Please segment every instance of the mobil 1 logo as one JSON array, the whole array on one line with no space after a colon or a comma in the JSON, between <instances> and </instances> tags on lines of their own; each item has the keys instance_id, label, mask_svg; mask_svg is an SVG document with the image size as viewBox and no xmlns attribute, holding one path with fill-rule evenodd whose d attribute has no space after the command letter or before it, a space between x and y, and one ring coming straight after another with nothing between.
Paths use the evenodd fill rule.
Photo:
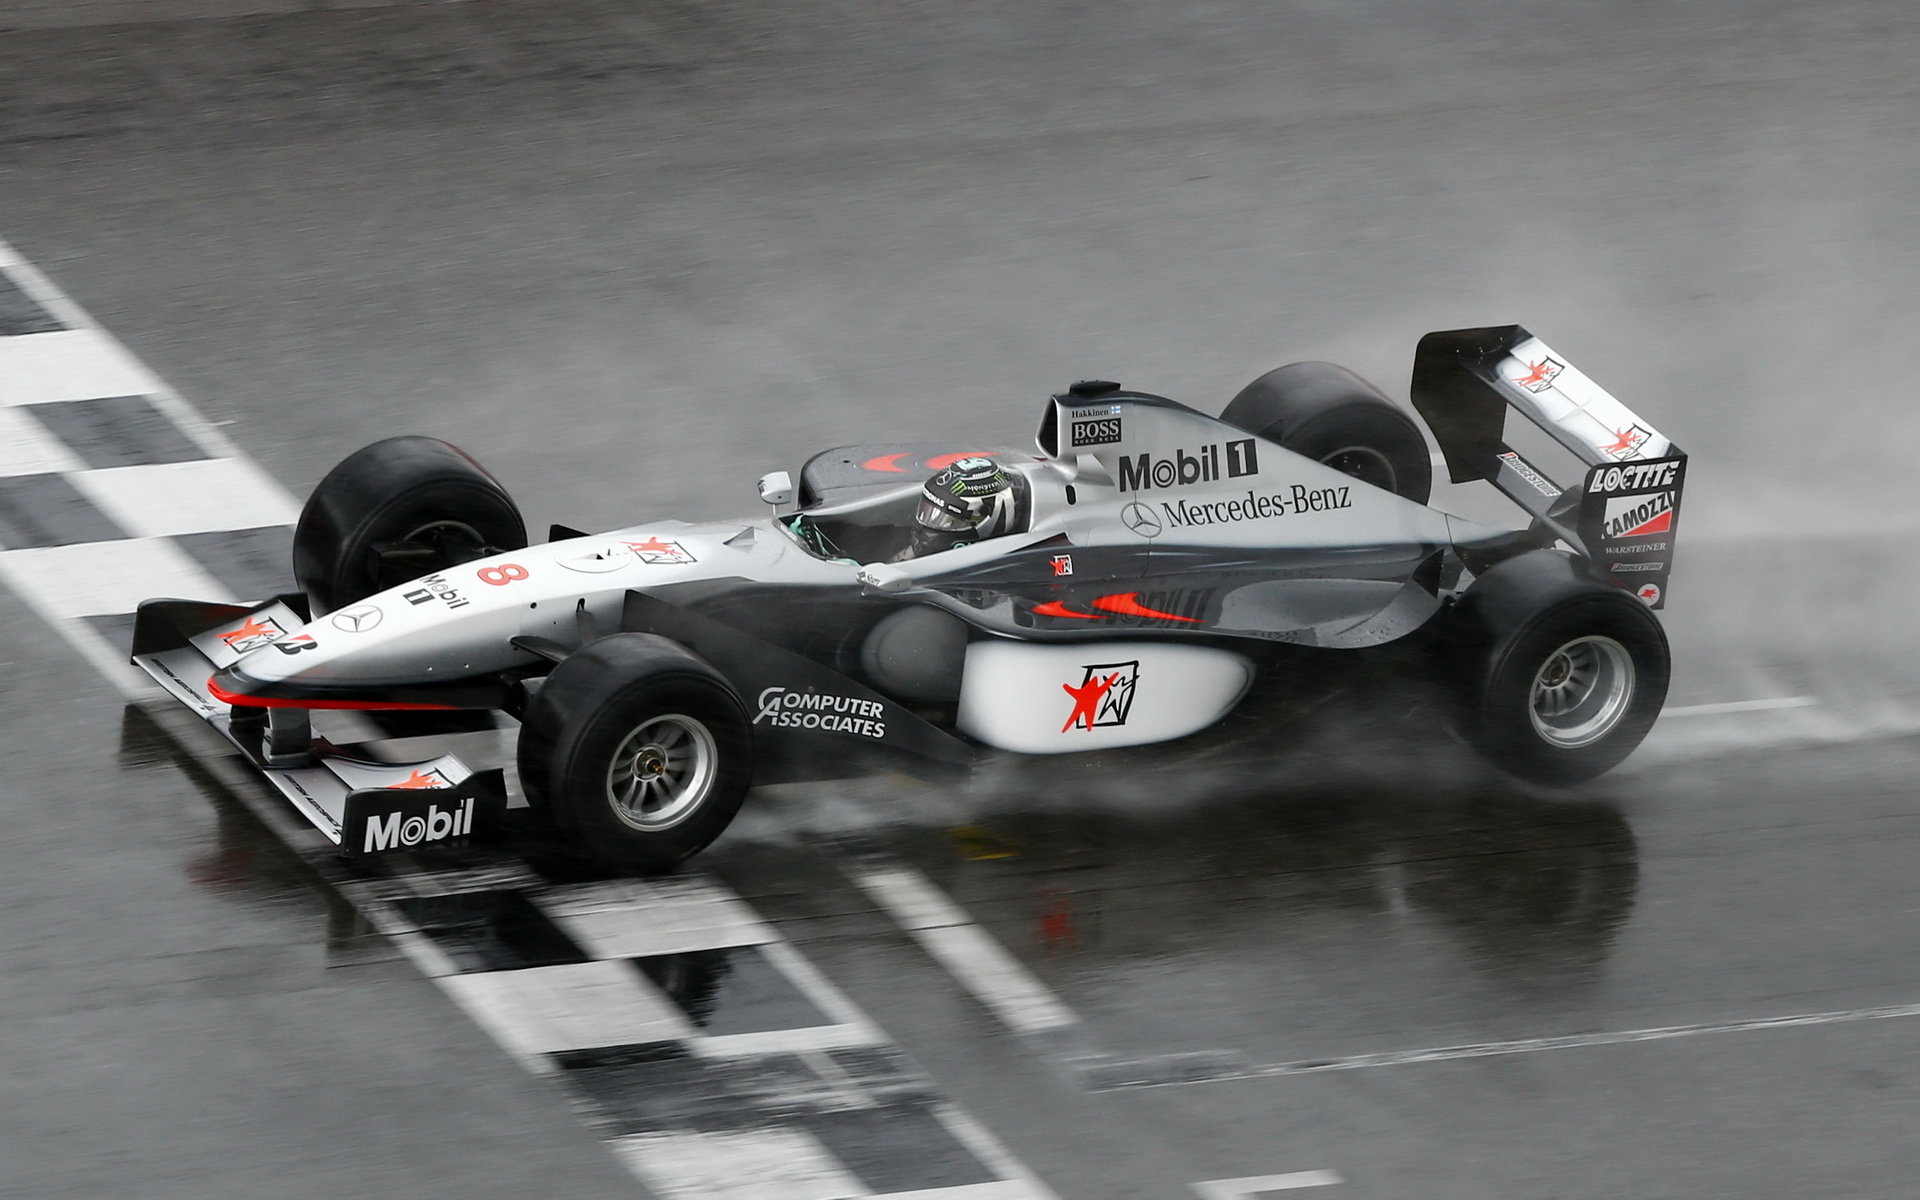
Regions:
<instances>
[{"instance_id":1,"label":"mobil 1 logo","mask_svg":"<svg viewBox=\"0 0 1920 1200\"><path fill-rule=\"evenodd\" d=\"M1594 554L1596 563L1612 580L1656 610L1664 606L1683 489L1686 461L1684 455L1657 460L1604 465L1591 468L1584 487L1579 512L1579 535Z\"/></svg>"},{"instance_id":2,"label":"mobil 1 logo","mask_svg":"<svg viewBox=\"0 0 1920 1200\"><path fill-rule=\"evenodd\" d=\"M408 783L392 787L355 790L349 794L341 822L340 853L350 857L414 849L463 840L496 827L506 807L504 787L490 784L485 777L495 772L481 772L452 787Z\"/></svg>"},{"instance_id":3,"label":"mobil 1 logo","mask_svg":"<svg viewBox=\"0 0 1920 1200\"><path fill-rule=\"evenodd\" d=\"M1179 448L1162 455L1145 452L1134 455L1120 454L1117 459L1116 484L1121 492L1131 492L1187 486L1256 475L1258 471L1257 439L1249 438L1203 445L1193 450Z\"/></svg>"}]
</instances>

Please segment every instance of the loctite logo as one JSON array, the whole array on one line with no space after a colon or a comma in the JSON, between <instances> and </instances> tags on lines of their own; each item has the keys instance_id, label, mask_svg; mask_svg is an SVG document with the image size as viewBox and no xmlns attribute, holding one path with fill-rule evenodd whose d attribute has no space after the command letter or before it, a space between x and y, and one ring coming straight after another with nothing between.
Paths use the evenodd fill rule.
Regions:
<instances>
[{"instance_id":1,"label":"loctite logo","mask_svg":"<svg viewBox=\"0 0 1920 1200\"><path fill-rule=\"evenodd\" d=\"M1595 469L1588 487L1588 493L1605 493L1647 490L1664 487L1670 487L1674 484L1680 464L1678 459L1665 460Z\"/></svg>"},{"instance_id":2,"label":"loctite logo","mask_svg":"<svg viewBox=\"0 0 1920 1200\"><path fill-rule=\"evenodd\" d=\"M1256 440L1250 438L1219 444L1210 444L1191 452L1178 448L1169 457L1156 457L1149 453L1119 457L1117 487L1122 491L1136 491L1204 483L1256 474L1258 470Z\"/></svg>"},{"instance_id":3,"label":"loctite logo","mask_svg":"<svg viewBox=\"0 0 1920 1200\"><path fill-rule=\"evenodd\" d=\"M389 813L385 818L375 817L369 819L365 829L363 853L371 853L463 836L471 832L475 801L470 796L457 808L444 811L431 804L424 815L403 816L400 812Z\"/></svg>"},{"instance_id":4,"label":"loctite logo","mask_svg":"<svg viewBox=\"0 0 1920 1200\"><path fill-rule=\"evenodd\" d=\"M1672 529L1674 492L1667 491L1644 495L1607 498L1603 529L1607 538L1641 537L1670 533Z\"/></svg>"}]
</instances>

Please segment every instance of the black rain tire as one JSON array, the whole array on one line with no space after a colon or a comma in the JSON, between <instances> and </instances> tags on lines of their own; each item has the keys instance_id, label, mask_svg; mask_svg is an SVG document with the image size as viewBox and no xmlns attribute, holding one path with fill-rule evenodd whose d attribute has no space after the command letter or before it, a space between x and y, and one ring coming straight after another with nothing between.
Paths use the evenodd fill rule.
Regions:
<instances>
[{"instance_id":1,"label":"black rain tire","mask_svg":"<svg viewBox=\"0 0 1920 1200\"><path fill-rule=\"evenodd\" d=\"M1554 551L1538 551L1501 564L1475 583L1450 621L1455 638L1451 667L1460 702L1461 732L1487 758L1513 776L1536 783L1564 785L1590 780L1617 765L1639 745L1661 712L1670 679L1670 650L1660 622L1645 605L1619 588L1592 577L1584 562Z\"/></svg>"},{"instance_id":2,"label":"black rain tire","mask_svg":"<svg viewBox=\"0 0 1920 1200\"><path fill-rule=\"evenodd\" d=\"M523 793L550 814L558 831L577 855L615 870L668 871L704 848L723 832L739 809L754 775L753 741L747 712L733 688L709 664L670 640L651 634L619 633L594 641L561 662L533 695L523 719L518 756ZM649 729L657 733L682 732L690 759L705 754L706 781L675 816L652 828L643 827L647 814L620 810L610 780L620 762L634 763L659 746L643 737L636 745L632 736Z\"/></svg>"},{"instance_id":3,"label":"black rain tire","mask_svg":"<svg viewBox=\"0 0 1920 1200\"><path fill-rule=\"evenodd\" d=\"M1298 362L1272 370L1247 386L1226 406L1222 421L1415 502L1426 504L1431 494L1432 466L1428 445L1415 421L1365 380L1345 368L1327 362Z\"/></svg>"},{"instance_id":4,"label":"black rain tire","mask_svg":"<svg viewBox=\"0 0 1920 1200\"><path fill-rule=\"evenodd\" d=\"M293 563L296 581L312 601L316 616L351 604L388 587L480 556L527 546L525 524L513 500L495 479L461 450L445 442L421 436L401 436L374 443L346 457L323 478L303 508L294 538ZM378 547L412 539L428 553L384 570L376 551Z\"/></svg>"}]
</instances>

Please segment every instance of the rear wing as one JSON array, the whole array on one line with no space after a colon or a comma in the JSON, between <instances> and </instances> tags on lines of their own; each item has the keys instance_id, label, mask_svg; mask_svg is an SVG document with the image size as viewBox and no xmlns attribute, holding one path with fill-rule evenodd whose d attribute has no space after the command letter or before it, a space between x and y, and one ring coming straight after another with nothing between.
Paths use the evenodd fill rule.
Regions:
<instances>
[{"instance_id":1,"label":"rear wing","mask_svg":"<svg viewBox=\"0 0 1920 1200\"><path fill-rule=\"evenodd\" d=\"M1428 333L1416 349L1411 388L1412 402L1437 439L1454 483L1486 479L1529 513L1538 524L1587 555L1612 580L1656 609L1664 605L1687 456L1665 436L1523 327L1513 325ZM1506 443L1505 420L1509 409L1517 411L1567 449L1589 469L1575 487L1557 483Z\"/></svg>"}]
</instances>

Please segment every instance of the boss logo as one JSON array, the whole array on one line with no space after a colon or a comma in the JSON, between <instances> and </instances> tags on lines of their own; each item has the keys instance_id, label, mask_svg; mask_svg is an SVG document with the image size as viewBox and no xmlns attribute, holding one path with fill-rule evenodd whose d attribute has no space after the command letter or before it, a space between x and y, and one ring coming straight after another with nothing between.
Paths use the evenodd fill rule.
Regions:
<instances>
[{"instance_id":1,"label":"boss logo","mask_svg":"<svg viewBox=\"0 0 1920 1200\"><path fill-rule=\"evenodd\" d=\"M1122 440L1122 419L1118 417L1103 417L1090 419L1076 419L1070 425L1070 445L1076 448L1117 443Z\"/></svg>"}]
</instances>

